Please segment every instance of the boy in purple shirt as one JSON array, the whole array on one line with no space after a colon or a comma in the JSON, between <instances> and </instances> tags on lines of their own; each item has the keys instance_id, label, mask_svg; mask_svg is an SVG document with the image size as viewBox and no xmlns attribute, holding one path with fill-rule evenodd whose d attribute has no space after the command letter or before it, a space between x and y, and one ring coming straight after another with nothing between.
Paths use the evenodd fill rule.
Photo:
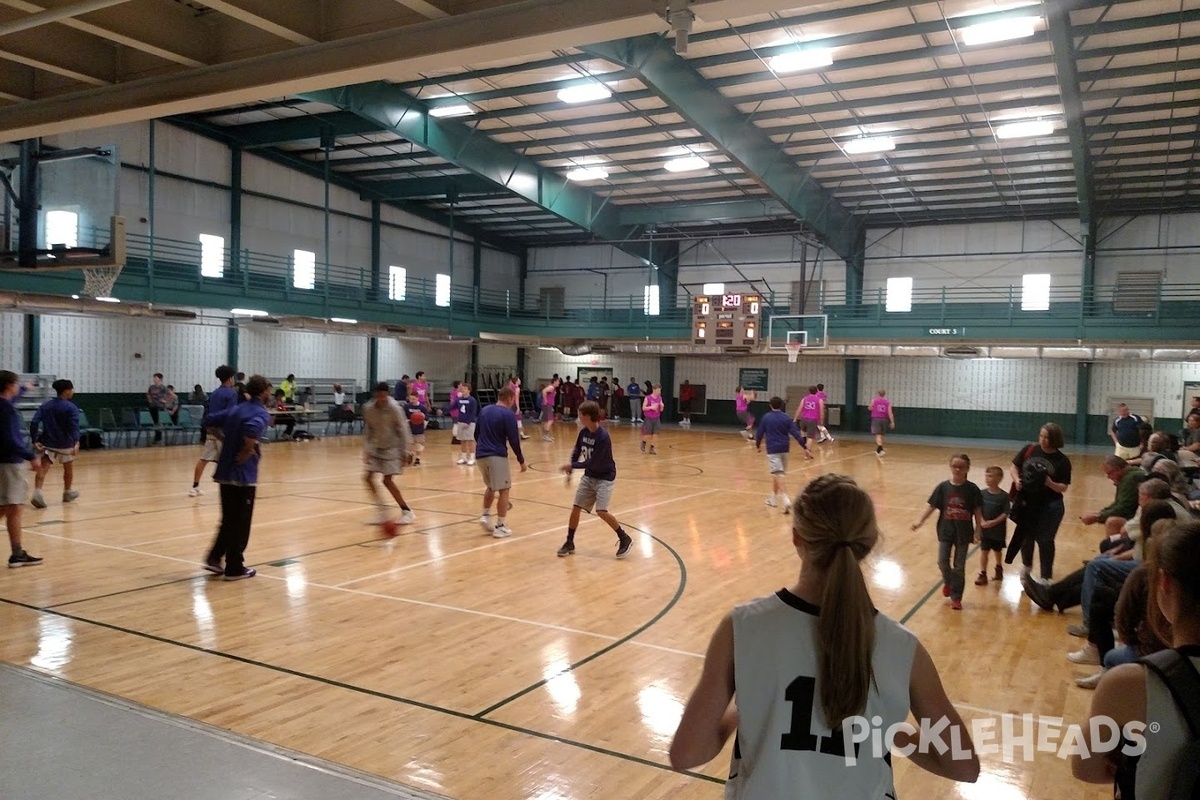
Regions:
<instances>
[{"instance_id":1,"label":"boy in purple shirt","mask_svg":"<svg viewBox=\"0 0 1200 800\"><path fill-rule=\"evenodd\" d=\"M208 417L236 406L241 401L234 387L235 370L232 366L222 365L216 369L215 374L220 384L210 395L204 419L200 422L207 432L204 450L194 469L192 486L188 493L188 497L196 497L204 494L198 485L207 463L216 462L221 450L221 430L208 424Z\"/></svg>"},{"instance_id":2,"label":"boy in purple shirt","mask_svg":"<svg viewBox=\"0 0 1200 800\"><path fill-rule=\"evenodd\" d=\"M460 442L460 456L457 462L460 465L474 465L476 461L476 449L475 432L479 411L479 403L471 394L472 386L468 383L464 382L459 385L457 397L451 399L456 412L454 430L454 437Z\"/></svg>"},{"instance_id":3,"label":"boy in purple shirt","mask_svg":"<svg viewBox=\"0 0 1200 800\"><path fill-rule=\"evenodd\" d=\"M773 480L773 492L765 501L766 505L772 507L781 506L785 514L790 512L791 502L784 484L791 438L795 438L805 452L807 460L813 458L805 439L795 422L783 411L784 403L782 398L775 396L769 400L770 410L759 420L755 442L757 451L761 452L763 439L766 438L768 463Z\"/></svg>"},{"instance_id":4,"label":"boy in purple shirt","mask_svg":"<svg viewBox=\"0 0 1200 800\"><path fill-rule=\"evenodd\" d=\"M72 490L73 480L73 462L79 451L80 441L79 410L71 400L73 396L73 383L66 379L58 379L52 384L57 396L43 403L35 413L30 425L30 435L35 449L41 456L39 468L35 471L35 489L30 503L37 508L47 508L42 493L45 479L52 464L59 463L63 464L64 486L62 497L63 503L69 503L78 498L79 493Z\"/></svg>"},{"instance_id":5,"label":"boy in purple shirt","mask_svg":"<svg viewBox=\"0 0 1200 800\"><path fill-rule=\"evenodd\" d=\"M612 453L612 442L607 430L600 425L601 408L595 401L587 401L580 406L579 415L582 425L568 463L560 469L569 477L575 469L583 469L584 473L576 493L568 525L567 540L556 553L560 557L571 555L575 551L574 538L582 510L591 511L594 506L596 515L607 523L618 536L617 559L623 558L629 551L632 539L608 510L616 475L616 466Z\"/></svg>"},{"instance_id":6,"label":"boy in purple shirt","mask_svg":"<svg viewBox=\"0 0 1200 800\"><path fill-rule=\"evenodd\" d=\"M511 447L518 460L521 472L527 471L527 467L521 448L515 413L516 395L510 387L504 387L498 394L497 402L484 408L479 415L477 429L476 455L480 473L485 483L482 512L479 521L482 527L496 538L505 538L513 535L505 520L509 505L509 494L511 487L511 474L508 459L508 447ZM491 504L498 497L496 523L491 522Z\"/></svg>"},{"instance_id":7,"label":"boy in purple shirt","mask_svg":"<svg viewBox=\"0 0 1200 800\"><path fill-rule=\"evenodd\" d=\"M7 565L11 568L38 565L44 560L29 554L22 548L21 529L21 517L28 485L25 475L25 462L29 462L32 469L37 470L40 465L40 457L25 443L21 417L12 402L24 392L16 374L7 370L0 370L0 516L5 518L11 550Z\"/></svg>"},{"instance_id":8,"label":"boy in purple shirt","mask_svg":"<svg viewBox=\"0 0 1200 800\"><path fill-rule=\"evenodd\" d=\"M225 580L229 581L255 577L256 570L244 567L244 550L248 543L255 501L260 456L259 441L272 421L265 405L271 401L271 385L262 375L252 375L246 385L246 393L251 397L248 401L207 417L208 424L221 430L223 445L217 461L214 479L220 486L222 514L216 538L205 560L205 569L215 574L223 574Z\"/></svg>"}]
</instances>

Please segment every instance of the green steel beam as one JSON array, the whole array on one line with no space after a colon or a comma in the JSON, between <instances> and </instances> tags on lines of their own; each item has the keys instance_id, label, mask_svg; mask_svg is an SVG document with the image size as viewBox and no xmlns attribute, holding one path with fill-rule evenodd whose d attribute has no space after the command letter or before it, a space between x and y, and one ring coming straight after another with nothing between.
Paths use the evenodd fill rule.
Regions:
<instances>
[{"instance_id":1,"label":"green steel beam","mask_svg":"<svg viewBox=\"0 0 1200 800\"><path fill-rule=\"evenodd\" d=\"M1071 149L1079 207L1079 219L1084 231L1094 231L1093 206L1092 168L1088 144L1088 138L1079 81L1074 42L1069 10L1055 3L1048 3L1046 17L1053 48L1057 77L1060 88Z\"/></svg>"},{"instance_id":2,"label":"green steel beam","mask_svg":"<svg viewBox=\"0 0 1200 800\"><path fill-rule=\"evenodd\" d=\"M618 210L603 197L567 180L561 174L541 166L533 159L461 122L431 117L422 103L387 82L365 84L306 93L306 98L350 111L395 133L440 157L521 197L604 240L617 242L621 250L648 261L651 256L645 242L639 241L644 229L637 226L623 226L618 219Z\"/></svg>"},{"instance_id":3,"label":"green steel beam","mask_svg":"<svg viewBox=\"0 0 1200 800\"><path fill-rule=\"evenodd\" d=\"M450 224L449 216L416 202L390 201L375 194L368 181L356 180L353 176L335 172L331 177L331 183L370 199L380 199L405 212L447 228ZM233 136L227 128L188 116L179 116L169 119L170 123L185 130L222 142L231 147L241 147L244 143ZM285 152L271 149L262 149L254 155L322 181L325 177L322 165ZM482 238L487 244L501 251L516 255L523 251L523 247L519 242L489 234L486 230L470 226L459 226L463 232Z\"/></svg>"},{"instance_id":4,"label":"green steel beam","mask_svg":"<svg viewBox=\"0 0 1200 800\"><path fill-rule=\"evenodd\" d=\"M747 173L755 178L801 220L807 223L841 258L850 258L854 250L853 244L862 232L862 224L840 205L829 191L822 187L767 135L753 124L750 117L738 110L733 102L708 85L704 77L689 67L684 59L675 54L667 41L657 35L582 47L583 51L632 69L671 107L716 144Z\"/></svg>"},{"instance_id":5,"label":"green steel beam","mask_svg":"<svg viewBox=\"0 0 1200 800\"><path fill-rule=\"evenodd\" d=\"M334 136L355 135L379 132L380 127L347 112L332 112L324 114L307 115L233 126L222 126L248 149L274 146L296 141L319 139L324 135L330 134Z\"/></svg>"},{"instance_id":6,"label":"green steel beam","mask_svg":"<svg viewBox=\"0 0 1200 800\"><path fill-rule=\"evenodd\" d=\"M713 203L677 204L636 207L621 210L620 217L623 223L648 225L740 219L759 217L791 217L792 213L781 202L771 199L758 200L737 200Z\"/></svg>"},{"instance_id":7,"label":"green steel beam","mask_svg":"<svg viewBox=\"0 0 1200 800\"><path fill-rule=\"evenodd\" d=\"M407 199L475 195L510 195L507 191L499 188L491 181L471 175L460 175L431 178L421 178L387 181L363 181L364 185L369 186L374 195L382 199Z\"/></svg>"}]
</instances>

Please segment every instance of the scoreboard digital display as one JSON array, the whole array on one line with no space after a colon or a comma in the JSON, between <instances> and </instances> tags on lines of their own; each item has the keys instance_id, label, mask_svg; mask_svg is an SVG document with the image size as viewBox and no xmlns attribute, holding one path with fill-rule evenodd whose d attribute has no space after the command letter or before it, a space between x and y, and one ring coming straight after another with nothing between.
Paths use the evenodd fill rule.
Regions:
<instances>
[{"instance_id":1,"label":"scoreboard digital display","mask_svg":"<svg viewBox=\"0 0 1200 800\"><path fill-rule=\"evenodd\" d=\"M697 344L752 346L758 344L762 305L762 297L756 294L729 293L719 296L696 296L693 301L693 341Z\"/></svg>"}]
</instances>

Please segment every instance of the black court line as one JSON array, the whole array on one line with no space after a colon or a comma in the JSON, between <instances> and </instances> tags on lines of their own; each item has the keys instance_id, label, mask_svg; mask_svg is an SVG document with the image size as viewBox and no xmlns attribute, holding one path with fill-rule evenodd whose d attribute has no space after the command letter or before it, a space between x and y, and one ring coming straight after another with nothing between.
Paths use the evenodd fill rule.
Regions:
<instances>
[{"instance_id":1,"label":"black court line","mask_svg":"<svg viewBox=\"0 0 1200 800\"><path fill-rule=\"evenodd\" d=\"M2 603L91 625L156 642L226 659L232 661L315 682L325 685L446 715L459 719L531 736L669 772L674 772L669 765L590 744L500 721L478 718L471 714L400 696L276 665L269 664L245 657L107 623L52 609L42 609L32 605L0 597ZM680 774L713 783L724 784L723 780L692 771L681 771Z\"/></svg>"},{"instance_id":2,"label":"black court line","mask_svg":"<svg viewBox=\"0 0 1200 800\"><path fill-rule=\"evenodd\" d=\"M572 664L549 678L545 678L505 698L474 715L478 719L482 719L489 714L545 685L551 680L581 667L621 646L650 628L663 618L677 603L685 590L687 582L687 572L685 563L677 551L660 538L634 526L630 526L631 529L651 538L665 548L675 559L680 571L679 585L673 597L657 614L644 624L625 636Z\"/></svg>"}]
</instances>

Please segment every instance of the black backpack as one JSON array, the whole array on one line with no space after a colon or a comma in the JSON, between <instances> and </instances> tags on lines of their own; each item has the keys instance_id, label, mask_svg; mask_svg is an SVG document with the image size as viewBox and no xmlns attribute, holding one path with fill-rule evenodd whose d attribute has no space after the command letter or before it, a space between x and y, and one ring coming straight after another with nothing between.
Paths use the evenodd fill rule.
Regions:
<instances>
[{"instance_id":1,"label":"black backpack","mask_svg":"<svg viewBox=\"0 0 1200 800\"><path fill-rule=\"evenodd\" d=\"M1173 649L1166 649L1141 658L1138 662L1157 675L1167 687L1177 707L1184 716L1190 737L1177 762L1177 767L1165 800L1200 800L1200 676L1188 657ZM1135 791L1136 772L1140 756L1128 756L1120 755L1114 784L1114 796L1123 800L1136 800Z\"/></svg>"}]
</instances>

